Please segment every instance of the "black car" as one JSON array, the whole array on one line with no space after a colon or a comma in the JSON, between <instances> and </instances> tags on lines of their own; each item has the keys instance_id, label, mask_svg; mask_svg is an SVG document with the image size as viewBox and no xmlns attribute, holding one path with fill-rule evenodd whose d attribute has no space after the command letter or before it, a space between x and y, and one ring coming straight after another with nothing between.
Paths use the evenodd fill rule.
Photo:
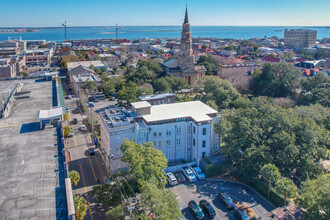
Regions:
<instances>
[{"instance_id":1,"label":"black car","mask_svg":"<svg viewBox=\"0 0 330 220\"><path fill-rule=\"evenodd\" d=\"M202 209L204 213L209 217L207 218L213 219L215 217L216 213L214 209L213 208L210 203L205 200L201 200L199 203L199 205Z\"/></svg>"},{"instance_id":2,"label":"black car","mask_svg":"<svg viewBox=\"0 0 330 220\"><path fill-rule=\"evenodd\" d=\"M190 211L191 211L195 218L199 220L204 219L204 214L201 209L194 200L192 200L188 203L188 207Z\"/></svg>"},{"instance_id":3,"label":"black car","mask_svg":"<svg viewBox=\"0 0 330 220\"><path fill-rule=\"evenodd\" d=\"M250 219L246 213L241 210L237 209L234 210L234 215L237 219L242 220L250 220Z\"/></svg>"},{"instance_id":4,"label":"black car","mask_svg":"<svg viewBox=\"0 0 330 220\"><path fill-rule=\"evenodd\" d=\"M77 118L73 118L73 124L77 124L78 123L78 119Z\"/></svg>"},{"instance_id":5,"label":"black car","mask_svg":"<svg viewBox=\"0 0 330 220\"><path fill-rule=\"evenodd\" d=\"M231 198L228 194L223 192L224 193L219 193L218 195L219 199L228 210L233 210L235 207L235 205Z\"/></svg>"},{"instance_id":6,"label":"black car","mask_svg":"<svg viewBox=\"0 0 330 220\"><path fill-rule=\"evenodd\" d=\"M176 178L178 182L178 183L182 183L186 182L186 180L183 174L181 173L183 172L175 172L177 173L173 173Z\"/></svg>"}]
</instances>

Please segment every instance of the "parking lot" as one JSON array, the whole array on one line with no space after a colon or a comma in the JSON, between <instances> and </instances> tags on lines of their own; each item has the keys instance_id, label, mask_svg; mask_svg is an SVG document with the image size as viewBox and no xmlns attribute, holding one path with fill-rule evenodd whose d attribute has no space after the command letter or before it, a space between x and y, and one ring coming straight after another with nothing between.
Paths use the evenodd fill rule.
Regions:
<instances>
[{"instance_id":1,"label":"parking lot","mask_svg":"<svg viewBox=\"0 0 330 220\"><path fill-rule=\"evenodd\" d=\"M236 219L233 215L233 211L228 211L220 201L217 197L217 195L220 191L228 193L234 201L235 203L239 201L245 203L251 207L259 218L260 219L268 219L266 215L269 211L273 210L274 208L270 203L246 186L238 183L221 180L199 180L199 181L192 183L187 182L183 184L180 184L170 188L177 196L178 201L183 214L186 219L195 219L188 208L188 201L194 200L198 204L200 200L205 199L212 205L216 212L216 215L214 219Z\"/></svg>"}]
</instances>

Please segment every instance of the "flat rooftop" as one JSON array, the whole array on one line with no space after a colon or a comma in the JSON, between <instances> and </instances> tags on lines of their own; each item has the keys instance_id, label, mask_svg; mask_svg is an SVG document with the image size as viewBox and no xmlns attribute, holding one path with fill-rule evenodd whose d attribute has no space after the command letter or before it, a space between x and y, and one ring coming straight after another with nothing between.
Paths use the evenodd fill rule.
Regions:
<instances>
[{"instance_id":1,"label":"flat rooftop","mask_svg":"<svg viewBox=\"0 0 330 220\"><path fill-rule=\"evenodd\" d=\"M52 106L52 81L44 81L36 79L29 79L20 81L24 83L22 91L31 91L28 98L16 99L10 117L0 119L0 174L1 178L0 185L0 207L1 219L56 219L56 208L55 189L59 184L59 179L57 170L58 166L57 149L57 136L56 129L49 125L40 131L39 122L36 116L39 109L50 109ZM9 84L17 81L9 80L11 81L0 81L0 91Z\"/></svg>"},{"instance_id":2,"label":"flat rooftop","mask_svg":"<svg viewBox=\"0 0 330 220\"><path fill-rule=\"evenodd\" d=\"M126 109L122 107L113 108L109 107L105 107L100 113L100 115L106 123L108 127L109 128L120 127L129 125L133 122L133 118L132 117Z\"/></svg>"},{"instance_id":3,"label":"flat rooftop","mask_svg":"<svg viewBox=\"0 0 330 220\"><path fill-rule=\"evenodd\" d=\"M208 115L219 113L217 111L205 104L200 101L192 101L190 102L174 103L170 104L158 105L151 106L151 114L147 115L144 115L143 118L146 122L151 122L181 118L185 118L190 117L197 122L208 121L213 119Z\"/></svg>"},{"instance_id":4,"label":"flat rooftop","mask_svg":"<svg viewBox=\"0 0 330 220\"><path fill-rule=\"evenodd\" d=\"M160 94L156 94L152 95L141 96L137 97L142 101L150 100L159 99L165 98L169 96L176 96L172 93L164 93Z\"/></svg>"}]
</instances>

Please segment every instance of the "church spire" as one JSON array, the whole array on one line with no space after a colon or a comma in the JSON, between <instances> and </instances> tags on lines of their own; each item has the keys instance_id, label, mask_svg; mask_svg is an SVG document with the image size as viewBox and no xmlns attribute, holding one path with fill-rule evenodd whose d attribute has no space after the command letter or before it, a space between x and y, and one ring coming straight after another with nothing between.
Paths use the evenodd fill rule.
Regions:
<instances>
[{"instance_id":1,"label":"church spire","mask_svg":"<svg viewBox=\"0 0 330 220\"><path fill-rule=\"evenodd\" d=\"M186 8L184 22L185 24L189 23L188 16L187 5L186 3Z\"/></svg>"}]
</instances>

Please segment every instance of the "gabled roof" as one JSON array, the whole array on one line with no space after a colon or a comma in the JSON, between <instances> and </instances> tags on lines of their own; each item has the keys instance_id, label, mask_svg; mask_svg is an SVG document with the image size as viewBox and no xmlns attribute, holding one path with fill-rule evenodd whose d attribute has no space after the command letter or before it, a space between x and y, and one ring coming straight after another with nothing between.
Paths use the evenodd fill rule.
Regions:
<instances>
[{"instance_id":1,"label":"gabled roof","mask_svg":"<svg viewBox=\"0 0 330 220\"><path fill-rule=\"evenodd\" d=\"M69 73L69 74L73 76L78 75L91 73L93 74L97 74L94 71L88 68L81 65L77 66L77 67L70 70Z\"/></svg>"}]
</instances>

